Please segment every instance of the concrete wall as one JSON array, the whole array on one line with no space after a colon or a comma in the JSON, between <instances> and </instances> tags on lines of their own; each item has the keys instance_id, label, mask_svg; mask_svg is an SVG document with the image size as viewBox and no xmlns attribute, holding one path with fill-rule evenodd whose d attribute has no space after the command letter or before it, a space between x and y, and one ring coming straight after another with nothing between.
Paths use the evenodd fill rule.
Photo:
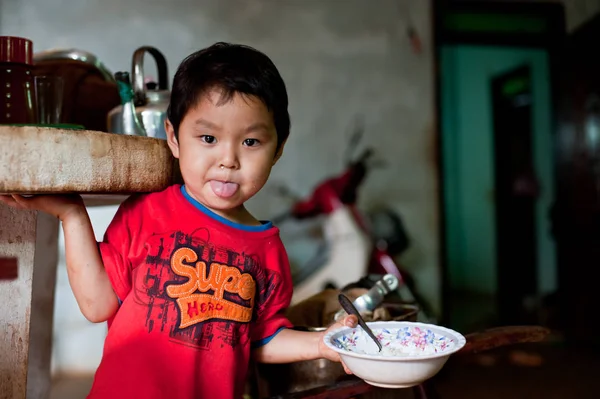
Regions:
<instances>
[{"instance_id":1,"label":"concrete wall","mask_svg":"<svg viewBox=\"0 0 600 399\"><path fill-rule=\"evenodd\" d=\"M392 205L402 216L412 240L412 247L401 259L417 280L419 289L436 310L440 309L438 259L438 197L435 159L433 65L429 0L324 1L320 0L293 1L241 0L202 1L198 0L0 0L0 33L24 36L33 39L35 51L59 47L73 47L93 52L113 71L130 69L131 53L140 45L154 45L163 51L169 62L171 76L182 58L191 52L220 40L241 42L257 47L270 55L279 68L288 86L293 129L284 157L274 170L273 180L287 183L301 193L306 193L322 178L342 167L342 151L356 117L363 117L366 125L366 139L388 163L388 169L375 171L364 186L360 205L367 208L381 204ZM62 253L56 302L54 367L57 372L88 372L94 370L100 357L105 326L88 324L81 316L68 286ZM266 218L283 209L282 202L265 191L249 204L259 217ZM102 235L115 209L92 209L92 219L99 239ZM409 20L414 24L422 42L422 52L415 55L405 34Z\"/></svg>"}]
</instances>

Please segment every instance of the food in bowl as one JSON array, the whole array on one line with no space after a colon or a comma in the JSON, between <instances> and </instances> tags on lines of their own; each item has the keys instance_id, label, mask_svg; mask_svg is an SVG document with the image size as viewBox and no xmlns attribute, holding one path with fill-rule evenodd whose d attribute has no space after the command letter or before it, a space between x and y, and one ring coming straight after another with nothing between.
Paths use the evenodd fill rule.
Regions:
<instances>
[{"instance_id":1,"label":"food in bowl","mask_svg":"<svg viewBox=\"0 0 600 399\"><path fill-rule=\"evenodd\" d=\"M352 352L371 355L392 356L416 356L431 355L444 352L452 349L456 344L455 340L443 334L437 333L430 328L417 325L406 325L406 326L395 328L384 328L386 327L372 330L383 347L380 352L377 347L370 344L374 342L361 328L353 329L347 334L343 334L333 339L334 344L339 348Z\"/></svg>"},{"instance_id":2,"label":"food in bowl","mask_svg":"<svg viewBox=\"0 0 600 399\"><path fill-rule=\"evenodd\" d=\"M390 388L401 388L417 385L437 374L451 355L461 349L467 341L462 334L447 328L431 324L401 321L367 322L383 347L382 352L361 327L350 328L346 327L335 330L327 334L324 339L326 345L340 354L342 360L355 375L371 385Z\"/></svg>"}]
</instances>

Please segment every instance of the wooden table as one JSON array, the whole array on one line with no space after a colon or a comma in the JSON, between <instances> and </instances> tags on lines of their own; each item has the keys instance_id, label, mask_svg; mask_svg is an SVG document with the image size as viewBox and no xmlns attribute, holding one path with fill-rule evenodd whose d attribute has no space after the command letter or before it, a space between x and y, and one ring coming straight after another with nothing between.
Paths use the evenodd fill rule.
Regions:
<instances>
[{"instance_id":1,"label":"wooden table","mask_svg":"<svg viewBox=\"0 0 600 399\"><path fill-rule=\"evenodd\" d=\"M175 180L175 164L165 141L152 138L126 136L100 132L41 128L0 126L0 193L39 194L81 193L89 206L117 204L132 193L162 190ZM6 273L7 278L0 280L0 398L46 398L50 390L50 364L52 345L53 308L58 254L58 220L43 213L16 210L0 203L0 257L3 265L12 269Z\"/></svg>"}]
</instances>

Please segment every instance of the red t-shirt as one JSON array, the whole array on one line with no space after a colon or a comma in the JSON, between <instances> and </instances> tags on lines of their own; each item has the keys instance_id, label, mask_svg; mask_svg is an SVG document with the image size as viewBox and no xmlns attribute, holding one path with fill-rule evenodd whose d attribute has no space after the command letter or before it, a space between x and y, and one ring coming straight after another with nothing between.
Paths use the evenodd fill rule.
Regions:
<instances>
[{"instance_id":1,"label":"red t-shirt","mask_svg":"<svg viewBox=\"0 0 600 399\"><path fill-rule=\"evenodd\" d=\"M119 310L110 322L102 359L96 374L89 398L119 399L150 398L239 398L243 394L252 347L263 345L282 328L292 327L282 312L289 306L292 294L292 285L288 259L277 228L268 223L258 226L244 226L233 223L215 214L190 197L181 186L175 184L162 192L131 197L120 206L99 247L108 276L121 303Z\"/></svg>"}]
</instances>

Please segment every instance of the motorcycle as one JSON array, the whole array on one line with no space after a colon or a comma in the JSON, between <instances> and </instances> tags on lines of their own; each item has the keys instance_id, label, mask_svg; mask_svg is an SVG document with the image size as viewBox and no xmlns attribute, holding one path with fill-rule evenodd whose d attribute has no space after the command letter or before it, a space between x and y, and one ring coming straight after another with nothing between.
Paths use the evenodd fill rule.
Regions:
<instances>
[{"instance_id":1,"label":"motorcycle","mask_svg":"<svg viewBox=\"0 0 600 399\"><path fill-rule=\"evenodd\" d=\"M275 185L278 194L292 200L292 205L286 212L272 219L275 224L280 226L284 243L289 248L294 246L286 244L285 224L291 220L298 222L319 219L322 238L315 254L308 262L299 265L291 255L292 273L294 288L293 305L327 288L340 288L359 282L366 284L366 288L383 275L391 274L397 277L399 281L397 293L403 302L418 303L412 287L410 277L393 259L409 247L409 239L400 217L388 208L364 214L357 205L359 190L370 170L383 164L374 159L374 151L370 148L366 148L356 156L351 156L363 136L363 130L359 128L352 135L347 153L347 167L340 173L325 179L317 185L308 197L302 198L283 185ZM427 317L422 309L420 319L423 320Z\"/></svg>"}]
</instances>

